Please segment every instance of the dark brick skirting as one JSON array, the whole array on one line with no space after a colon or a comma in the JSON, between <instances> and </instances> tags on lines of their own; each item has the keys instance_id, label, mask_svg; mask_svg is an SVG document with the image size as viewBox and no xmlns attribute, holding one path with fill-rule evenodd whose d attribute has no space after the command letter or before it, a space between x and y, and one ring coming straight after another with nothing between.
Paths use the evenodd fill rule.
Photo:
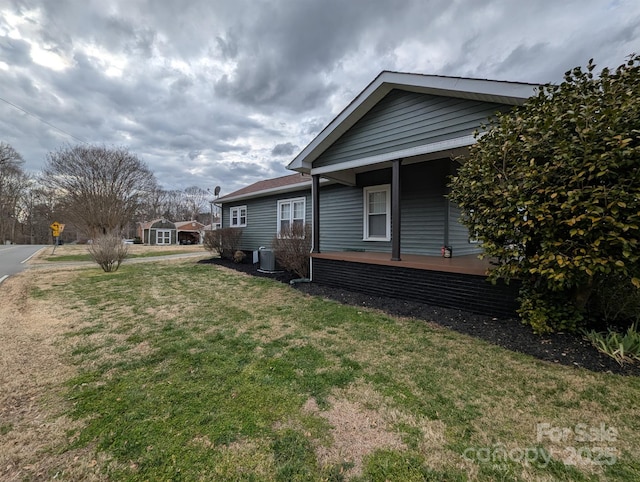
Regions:
<instances>
[{"instance_id":1,"label":"dark brick skirting","mask_svg":"<svg viewBox=\"0 0 640 482\"><path fill-rule=\"evenodd\" d=\"M313 281L324 285L346 289L376 296L386 296L394 298L425 303L437 306L462 310L495 317L514 317L517 306L516 298L518 294L519 284L512 282L508 285L502 283L492 284L483 276L380 265L313 258Z\"/></svg>"}]
</instances>

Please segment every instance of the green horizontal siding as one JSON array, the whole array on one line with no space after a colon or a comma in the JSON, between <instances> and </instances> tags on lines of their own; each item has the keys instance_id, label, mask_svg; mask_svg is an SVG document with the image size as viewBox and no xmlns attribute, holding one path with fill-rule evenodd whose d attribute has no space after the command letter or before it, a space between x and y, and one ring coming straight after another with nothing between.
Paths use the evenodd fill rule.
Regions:
<instances>
[{"instance_id":1,"label":"green horizontal siding","mask_svg":"<svg viewBox=\"0 0 640 482\"><path fill-rule=\"evenodd\" d=\"M459 207L455 203L450 203L449 210L449 244L453 249L453 256L460 255L480 254L482 249L479 243L469 243L469 231L460 221L462 213Z\"/></svg>"},{"instance_id":2,"label":"green horizontal siding","mask_svg":"<svg viewBox=\"0 0 640 482\"><path fill-rule=\"evenodd\" d=\"M401 174L402 184L401 215L402 219L401 234L401 252L409 254L430 255L438 256L444 241L446 213L446 200L444 196L446 192L446 185L448 181L449 166L451 161L447 159L441 159L428 162L403 166Z\"/></svg>"},{"instance_id":3,"label":"green horizontal siding","mask_svg":"<svg viewBox=\"0 0 640 482\"><path fill-rule=\"evenodd\" d=\"M377 242L363 241L363 190L359 187L334 185L325 187L320 190L320 250L325 251L342 251L346 249L364 249L372 251L386 251L390 249L390 242Z\"/></svg>"},{"instance_id":4,"label":"green horizontal siding","mask_svg":"<svg viewBox=\"0 0 640 482\"><path fill-rule=\"evenodd\" d=\"M305 197L305 223L311 223L311 200L310 189L302 191L299 191L270 196L243 201L223 204L223 227L230 227L230 209L237 206L247 206L247 227L241 228L243 231L239 249L250 251L257 250L260 246L270 247L273 239L277 233L277 204L279 200L284 200Z\"/></svg>"},{"instance_id":5,"label":"green horizontal siding","mask_svg":"<svg viewBox=\"0 0 640 482\"><path fill-rule=\"evenodd\" d=\"M401 231L401 253L438 256L445 241L445 225L449 215L449 244L453 247L454 255L479 253L481 249L479 245L469 243L467 229L459 222L460 210L453 203L449 206L446 198L448 178L452 168L450 159L441 159L402 166ZM329 185L320 188L320 250L326 252L331 251L360 250L391 253L391 241L363 241L364 210L363 187L391 183L391 169L381 169L357 175L357 186ZM277 202L283 200L304 197L306 201L306 222L310 224L312 210L310 189L265 197L239 202L223 204L223 227L229 227L231 207L247 205L247 226L243 228L240 250L256 250L261 246L270 247L277 230Z\"/></svg>"},{"instance_id":6,"label":"green horizontal siding","mask_svg":"<svg viewBox=\"0 0 640 482\"><path fill-rule=\"evenodd\" d=\"M505 111L510 107L499 104L409 92L395 89L383 99L317 159L313 163L314 168L338 164L344 162L471 135L476 130L498 111Z\"/></svg>"},{"instance_id":7,"label":"green horizontal siding","mask_svg":"<svg viewBox=\"0 0 640 482\"><path fill-rule=\"evenodd\" d=\"M443 245L447 205L445 196L449 170L450 160L442 159L424 163L402 166L401 227L401 252L409 254L431 255L438 256ZM320 195L320 250L326 252L330 251L361 250L376 252L391 252L391 241L363 241L364 205L363 188L372 185L389 183L390 170L386 169L364 173L358 176L358 186L352 187L335 185L322 188Z\"/></svg>"}]
</instances>

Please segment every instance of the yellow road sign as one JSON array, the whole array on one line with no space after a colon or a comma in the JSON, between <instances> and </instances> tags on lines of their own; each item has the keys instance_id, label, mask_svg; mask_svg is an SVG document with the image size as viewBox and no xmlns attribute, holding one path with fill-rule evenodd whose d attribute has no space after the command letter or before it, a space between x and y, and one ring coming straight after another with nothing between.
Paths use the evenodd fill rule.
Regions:
<instances>
[{"instance_id":1,"label":"yellow road sign","mask_svg":"<svg viewBox=\"0 0 640 482\"><path fill-rule=\"evenodd\" d=\"M64 224L62 224L56 221L54 221L50 226L52 233L53 237L58 237L60 234L64 229Z\"/></svg>"}]
</instances>

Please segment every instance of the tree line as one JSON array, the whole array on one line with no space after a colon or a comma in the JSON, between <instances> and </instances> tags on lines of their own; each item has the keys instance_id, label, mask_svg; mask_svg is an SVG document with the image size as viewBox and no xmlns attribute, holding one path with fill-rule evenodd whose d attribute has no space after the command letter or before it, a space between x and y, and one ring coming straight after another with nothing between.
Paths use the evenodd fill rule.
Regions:
<instances>
[{"instance_id":1,"label":"tree line","mask_svg":"<svg viewBox=\"0 0 640 482\"><path fill-rule=\"evenodd\" d=\"M65 146L48 154L42 174L33 175L24 171L24 158L8 143L0 142L0 243L45 244L52 242L50 224L55 220L66 225L63 237L66 241L81 241L116 232L124 237L133 238L136 234L136 222L164 218L174 221L195 219L206 224L211 222L209 203L211 196L205 189L195 186L180 190L168 190L160 188L154 174L140 158L126 148L94 145Z\"/></svg>"}]
</instances>

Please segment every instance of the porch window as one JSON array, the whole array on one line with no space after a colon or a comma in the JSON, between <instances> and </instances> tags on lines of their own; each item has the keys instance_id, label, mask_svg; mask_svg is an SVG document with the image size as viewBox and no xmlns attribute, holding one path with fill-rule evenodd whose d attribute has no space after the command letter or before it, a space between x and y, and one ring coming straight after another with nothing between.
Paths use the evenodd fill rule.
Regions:
<instances>
[{"instance_id":1,"label":"porch window","mask_svg":"<svg viewBox=\"0 0 640 482\"><path fill-rule=\"evenodd\" d=\"M285 230L293 226L304 226L305 221L306 201L304 197L298 198L278 201L278 236L282 230Z\"/></svg>"},{"instance_id":2,"label":"porch window","mask_svg":"<svg viewBox=\"0 0 640 482\"><path fill-rule=\"evenodd\" d=\"M159 245L171 244L171 230L160 230L160 229L156 231L156 244Z\"/></svg>"},{"instance_id":3,"label":"porch window","mask_svg":"<svg viewBox=\"0 0 640 482\"><path fill-rule=\"evenodd\" d=\"M390 213L390 185L373 186L364 189L364 230L363 239L371 241L389 241L391 224Z\"/></svg>"},{"instance_id":4,"label":"porch window","mask_svg":"<svg viewBox=\"0 0 640 482\"><path fill-rule=\"evenodd\" d=\"M238 206L230 208L230 227L245 227L247 224L247 205L243 206Z\"/></svg>"}]
</instances>

